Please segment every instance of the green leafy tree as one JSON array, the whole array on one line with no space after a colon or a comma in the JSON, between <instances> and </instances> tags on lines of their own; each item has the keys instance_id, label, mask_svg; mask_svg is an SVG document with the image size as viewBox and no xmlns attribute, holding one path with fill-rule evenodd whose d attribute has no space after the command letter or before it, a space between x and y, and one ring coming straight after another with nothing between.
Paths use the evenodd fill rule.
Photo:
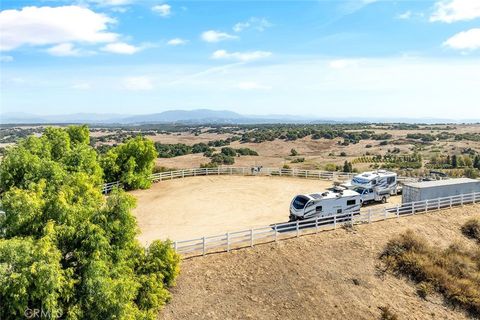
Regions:
<instances>
[{"instance_id":1,"label":"green leafy tree","mask_svg":"<svg viewBox=\"0 0 480 320\"><path fill-rule=\"evenodd\" d=\"M71 127L67 129L48 128L42 137L30 137L8 150L0 166L1 203L0 226L0 319L16 319L23 318L27 309L40 309L50 315L70 319L155 319L159 308L171 298L167 287L173 285L179 269L179 258L169 242L155 242L145 250L136 239L138 228L131 211L135 205L135 199L121 190L114 190L107 199L101 194L102 172L96 153L88 144L89 138L85 136L85 127ZM129 175L149 170L150 149L152 145L140 140L135 140L115 154L116 165L123 169L125 162L130 166Z\"/></svg>"},{"instance_id":2,"label":"green leafy tree","mask_svg":"<svg viewBox=\"0 0 480 320\"><path fill-rule=\"evenodd\" d=\"M139 136L135 138L127 140L125 143L111 149L102 157L101 164L105 174L105 180L110 182L119 181L123 184L126 189L148 188L151 184L150 176L154 166L154 160L157 156L157 152L152 141Z\"/></svg>"},{"instance_id":3,"label":"green leafy tree","mask_svg":"<svg viewBox=\"0 0 480 320\"><path fill-rule=\"evenodd\" d=\"M473 162L473 167L477 169L480 169L480 155L477 154L477 156L476 154Z\"/></svg>"},{"instance_id":4,"label":"green leafy tree","mask_svg":"<svg viewBox=\"0 0 480 320\"><path fill-rule=\"evenodd\" d=\"M452 155L451 158L451 162L452 168L457 168L458 166L457 155Z\"/></svg>"}]
</instances>

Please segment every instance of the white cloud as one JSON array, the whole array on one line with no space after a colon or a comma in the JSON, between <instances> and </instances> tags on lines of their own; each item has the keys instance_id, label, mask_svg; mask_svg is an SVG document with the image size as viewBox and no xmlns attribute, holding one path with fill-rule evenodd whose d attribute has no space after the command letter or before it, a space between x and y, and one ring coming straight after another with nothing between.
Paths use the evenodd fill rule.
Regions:
<instances>
[{"instance_id":1,"label":"white cloud","mask_svg":"<svg viewBox=\"0 0 480 320\"><path fill-rule=\"evenodd\" d=\"M74 46L72 43L63 43L54 46L46 50L50 55L59 56L79 56L81 55L80 51L76 48Z\"/></svg>"},{"instance_id":2,"label":"white cloud","mask_svg":"<svg viewBox=\"0 0 480 320\"><path fill-rule=\"evenodd\" d=\"M266 18L262 18L252 17L246 21L237 23L233 26L233 30L236 32L240 32L246 29L247 29L251 28L259 31L263 31L267 28L271 27L272 25Z\"/></svg>"},{"instance_id":3,"label":"white cloud","mask_svg":"<svg viewBox=\"0 0 480 320\"><path fill-rule=\"evenodd\" d=\"M480 48L480 28L474 28L469 30L462 32L456 34L444 42L444 46L446 46L454 49L463 50L474 50Z\"/></svg>"},{"instance_id":4,"label":"white cloud","mask_svg":"<svg viewBox=\"0 0 480 320\"><path fill-rule=\"evenodd\" d=\"M171 6L167 4L162 4L160 5L156 5L152 7L152 11L156 12L157 13L161 16L164 17L169 17L167 16L171 15Z\"/></svg>"},{"instance_id":5,"label":"white cloud","mask_svg":"<svg viewBox=\"0 0 480 320\"><path fill-rule=\"evenodd\" d=\"M174 46L184 45L189 41L179 38L175 38L170 40L166 43L169 45Z\"/></svg>"},{"instance_id":6,"label":"white cloud","mask_svg":"<svg viewBox=\"0 0 480 320\"><path fill-rule=\"evenodd\" d=\"M235 39L239 37L232 35L231 35L227 33L213 30L209 30L202 33L201 37L204 41L212 43L213 42L219 42L225 40Z\"/></svg>"},{"instance_id":7,"label":"white cloud","mask_svg":"<svg viewBox=\"0 0 480 320\"><path fill-rule=\"evenodd\" d=\"M15 59L11 56L5 55L0 55L0 62L11 62Z\"/></svg>"},{"instance_id":8,"label":"white cloud","mask_svg":"<svg viewBox=\"0 0 480 320\"><path fill-rule=\"evenodd\" d=\"M238 88L242 90L269 90L273 87L255 83L257 82L241 82L236 85L236 88Z\"/></svg>"},{"instance_id":9,"label":"white cloud","mask_svg":"<svg viewBox=\"0 0 480 320\"><path fill-rule=\"evenodd\" d=\"M480 1L476 0L450 0L448 1L444 0L436 3L435 6L435 10L430 19L431 22L435 22L438 21L443 22L450 23L458 21L465 21L472 20L476 18L480 17Z\"/></svg>"},{"instance_id":10,"label":"white cloud","mask_svg":"<svg viewBox=\"0 0 480 320\"><path fill-rule=\"evenodd\" d=\"M357 60L349 59L337 59L329 62L329 67L335 69L342 69L350 67L354 67L358 65L358 61Z\"/></svg>"},{"instance_id":11,"label":"white cloud","mask_svg":"<svg viewBox=\"0 0 480 320\"><path fill-rule=\"evenodd\" d=\"M121 42L117 42L115 43L110 43L104 46L101 50L107 52L119 54L125 54L130 55L135 53L141 50L141 48L125 43Z\"/></svg>"},{"instance_id":12,"label":"white cloud","mask_svg":"<svg viewBox=\"0 0 480 320\"><path fill-rule=\"evenodd\" d=\"M134 91L148 91L153 89L153 84L150 78L148 77L143 76L140 76L136 77L128 77L123 79L123 87L126 89Z\"/></svg>"},{"instance_id":13,"label":"white cloud","mask_svg":"<svg viewBox=\"0 0 480 320\"><path fill-rule=\"evenodd\" d=\"M60 7L25 7L20 10L5 10L0 12L0 28L2 31L2 40L0 46L0 50L6 51L15 49L23 45L47 45L74 42L100 43L105 42L113 42L118 38L118 34L107 31L109 25L116 21L103 14L96 13L88 8L76 6L62 6Z\"/></svg>"},{"instance_id":14,"label":"white cloud","mask_svg":"<svg viewBox=\"0 0 480 320\"><path fill-rule=\"evenodd\" d=\"M412 17L412 13L411 11L407 11L405 12L400 14L396 17L397 19L406 20L410 19Z\"/></svg>"},{"instance_id":15,"label":"white cloud","mask_svg":"<svg viewBox=\"0 0 480 320\"><path fill-rule=\"evenodd\" d=\"M240 61L245 62L266 58L272 55L272 53L267 51L261 51L239 52L229 52L225 50L217 50L212 54L212 58L215 59L223 59L236 60Z\"/></svg>"}]
</instances>

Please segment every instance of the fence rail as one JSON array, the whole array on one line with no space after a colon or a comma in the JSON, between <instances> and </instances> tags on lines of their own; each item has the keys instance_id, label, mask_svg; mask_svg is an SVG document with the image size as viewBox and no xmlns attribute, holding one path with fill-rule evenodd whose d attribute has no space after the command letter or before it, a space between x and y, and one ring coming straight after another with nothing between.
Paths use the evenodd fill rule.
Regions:
<instances>
[{"instance_id":1,"label":"fence rail","mask_svg":"<svg viewBox=\"0 0 480 320\"><path fill-rule=\"evenodd\" d=\"M332 230L345 225L352 225L370 223L379 221L446 209L480 202L480 192L478 193L464 194L447 197L407 203L395 206L378 209L370 209L362 212L358 211L323 217L319 217L291 222L275 224L240 231L232 232L211 236L179 241L175 241L173 245L176 251L184 256L193 256L204 255L208 253L221 252L228 252L233 249L248 247L264 243L278 241L282 239L296 237L306 234L316 233L327 230Z\"/></svg>"},{"instance_id":2,"label":"fence rail","mask_svg":"<svg viewBox=\"0 0 480 320\"><path fill-rule=\"evenodd\" d=\"M274 168L245 167L218 167L214 168L198 168L186 169L157 173L150 175L151 182L158 182L162 181L195 176L228 175L257 176L289 176L313 179L328 180L345 180L353 178L354 174L351 173L335 172L316 170L292 169ZM117 181L104 184L102 188L102 193L107 193L111 191L116 187L121 187L121 183Z\"/></svg>"}]
</instances>

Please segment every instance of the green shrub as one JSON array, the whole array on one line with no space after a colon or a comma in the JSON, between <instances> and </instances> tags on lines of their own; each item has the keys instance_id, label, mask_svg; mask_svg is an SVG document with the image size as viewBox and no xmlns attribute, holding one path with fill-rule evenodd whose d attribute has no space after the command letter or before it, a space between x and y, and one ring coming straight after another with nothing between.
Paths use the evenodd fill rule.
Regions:
<instances>
[{"instance_id":1,"label":"green shrub","mask_svg":"<svg viewBox=\"0 0 480 320\"><path fill-rule=\"evenodd\" d=\"M303 158L297 158L291 161L291 163L303 163L305 160L305 158L301 157Z\"/></svg>"},{"instance_id":2,"label":"green shrub","mask_svg":"<svg viewBox=\"0 0 480 320\"><path fill-rule=\"evenodd\" d=\"M380 257L384 262L387 268L397 274L405 276L419 284L417 291L419 295L425 297L431 290L443 295L446 300L451 304L462 308L476 318L480 317L480 288L478 284L478 275L480 271L480 265L478 261L480 250L468 250L458 245L453 245L443 250L437 247L430 246L424 238L420 237L412 231L408 231L389 241ZM471 223L475 228L468 227L469 230L477 228L477 223Z\"/></svg>"},{"instance_id":3,"label":"green shrub","mask_svg":"<svg viewBox=\"0 0 480 320\"><path fill-rule=\"evenodd\" d=\"M225 147L221 148L221 153L226 156L233 157L235 157L237 153L235 150L235 149L228 147Z\"/></svg>"},{"instance_id":4,"label":"green shrub","mask_svg":"<svg viewBox=\"0 0 480 320\"><path fill-rule=\"evenodd\" d=\"M473 219L468 220L461 228L462 233L469 238L474 239L475 239L480 242L480 220L478 219L473 218Z\"/></svg>"}]
</instances>

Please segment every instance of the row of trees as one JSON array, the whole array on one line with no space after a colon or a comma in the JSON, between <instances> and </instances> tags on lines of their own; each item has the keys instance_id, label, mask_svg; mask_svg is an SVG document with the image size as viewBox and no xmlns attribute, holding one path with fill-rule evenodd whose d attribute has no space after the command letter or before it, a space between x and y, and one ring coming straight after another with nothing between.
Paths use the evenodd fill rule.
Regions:
<instances>
[{"instance_id":1,"label":"row of trees","mask_svg":"<svg viewBox=\"0 0 480 320\"><path fill-rule=\"evenodd\" d=\"M457 155L452 155L442 156L438 155L432 156L428 164L430 168L443 169L468 168L480 169L480 155L478 154L472 155L468 154L464 155Z\"/></svg>"},{"instance_id":2,"label":"row of trees","mask_svg":"<svg viewBox=\"0 0 480 320\"><path fill-rule=\"evenodd\" d=\"M138 228L131 211L135 204L135 199L121 190L114 190L107 199L101 194L100 187L105 180L120 180L130 188L144 187L148 184L145 179L151 171L156 153L152 142L137 137L111 150L99 159L98 153L89 145L89 132L86 126L73 126L66 129L56 128L47 128L41 137L30 136L8 150L0 166L1 209L5 212L0 215L0 319L24 319L26 310L37 309L53 318L58 317L70 319L156 319L158 310L170 297L168 288L173 285L179 270L179 258L168 241L154 241L146 250L136 240Z\"/></svg>"}]
</instances>

